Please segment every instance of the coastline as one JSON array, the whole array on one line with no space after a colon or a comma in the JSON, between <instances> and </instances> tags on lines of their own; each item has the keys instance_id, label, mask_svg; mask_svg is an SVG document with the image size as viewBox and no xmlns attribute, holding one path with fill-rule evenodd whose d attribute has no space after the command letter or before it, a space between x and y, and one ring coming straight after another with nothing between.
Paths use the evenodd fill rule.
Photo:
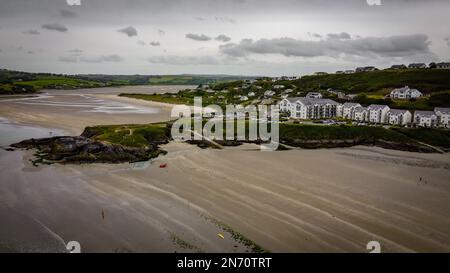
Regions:
<instances>
[{"instance_id":1,"label":"coastline","mask_svg":"<svg viewBox=\"0 0 450 273\"><path fill-rule=\"evenodd\" d=\"M172 142L162 147L169 153L149 162L132 164L57 165L33 167L30 163L31 153L19 151L12 152L0 151L2 182L0 186L0 198L5 206L33 217L66 241L79 240L83 251L90 252L229 252L246 252L248 248L236 242L228 232L223 240L216 235L224 231L205 218L213 218L228 225L265 249L274 252L366 252L365 245L372 240L380 241L383 252L450 252L450 213L449 154L426 154L396 151L373 147L360 147L308 150L300 149L278 152L260 152L251 144L219 150L203 149L184 143ZM100 113L75 115L71 112L38 105L16 105L7 109L0 103L0 116L8 110L20 112L10 114L30 123L57 128L71 128L76 135L88 125L166 121L170 114L171 105L120 98L120 102L158 108L158 112L150 115L129 114L117 116ZM173 242L178 238L193 247L184 248ZM115 99L108 96L94 94L95 99ZM162 164L167 164L167 168L158 168ZM58 119L49 119L56 114ZM102 220L102 210L106 216Z\"/></svg>"}]
</instances>

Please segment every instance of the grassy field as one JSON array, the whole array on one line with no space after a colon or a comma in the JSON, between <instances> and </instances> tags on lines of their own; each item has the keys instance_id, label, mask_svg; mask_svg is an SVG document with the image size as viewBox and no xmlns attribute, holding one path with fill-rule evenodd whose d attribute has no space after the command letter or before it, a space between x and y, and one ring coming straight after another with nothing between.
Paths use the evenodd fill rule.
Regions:
<instances>
[{"instance_id":1,"label":"grassy field","mask_svg":"<svg viewBox=\"0 0 450 273\"><path fill-rule=\"evenodd\" d=\"M84 131L82 135L95 140L106 142L113 144L119 144L128 147L145 147L151 144L159 143L163 143L169 140L170 136L170 130L165 123L156 123L158 124L136 125L114 125L106 126L108 125L101 126L87 127Z\"/></svg>"},{"instance_id":2,"label":"grassy field","mask_svg":"<svg viewBox=\"0 0 450 273\"><path fill-rule=\"evenodd\" d=\"M415 141L403 134L398 132L380 127L360 126L347 125L325 126L309 125L286 123L282 123L280 126L280 139L285 140L299 139L304 140L351 140L349 139L361 141L376 139L406 143L413 143Z\"/></svg>"},{"instance_id":3,"label":"grassy field","mask_svg":"<svg viewBox=\"0 0 450 273\"><path fill-rule=\"evenodd\" d=\"M172 95L156 94L150 94L152 95L144 94L138 94L122 93L118 96L150 101L151 101L174 104L185 104L189 105L193 104L193 99L192 101L178 96L174 97Z\"/></svg>"},{"instance_id":4,"label":"grassy field","mask_svg":"<svg viewBox=\"0 0 450 273\"><path fill-rule=\"evenodd\" d=\"M435 146L445 148L450 148L450 130L439 129L423 128L392 128L392 130L398 132L418 141L429 144Z\"/></svg>"}]
</instances>

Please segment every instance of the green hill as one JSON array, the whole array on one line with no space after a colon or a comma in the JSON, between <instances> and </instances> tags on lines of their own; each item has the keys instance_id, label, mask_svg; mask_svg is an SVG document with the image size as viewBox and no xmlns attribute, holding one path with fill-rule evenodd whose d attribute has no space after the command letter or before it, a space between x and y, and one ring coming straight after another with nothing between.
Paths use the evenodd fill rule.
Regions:
<instances>
[{"instance_id":1,"label":"green hill","mask_svg":"<svg viewBox=\"0 0 450 273\"><path fill-rule=\"evenodd\" d=\"M390 89L400 87L407 85L412 88L416 88L425 94L441 91L450 91L450 70L438 69L406 69L404 70L383 70L368 72L349 74L336 74L318 75L304 76L292 83L301 90L307 91L310 90L325 90L329 88L337 89L348 94L351 93L355 94L362 93L373 93L378 92L383 93L384 89Z\"/></svg>"},{"instance_id":2,"label":"green hill","mask_svg":"<svg viewBox=\"0 0 450 273\"><path fill-rule=\"evenodd\" d=\"M44 89L66 89L89 88L112 86L131 85L191 85L210 84L248 79L253 77L222 75L129 75L107 75L99 74L71 75L44 73L32 73L0 69L0 94L17 94L32 93Z\"/></svg>"}]
</instances>

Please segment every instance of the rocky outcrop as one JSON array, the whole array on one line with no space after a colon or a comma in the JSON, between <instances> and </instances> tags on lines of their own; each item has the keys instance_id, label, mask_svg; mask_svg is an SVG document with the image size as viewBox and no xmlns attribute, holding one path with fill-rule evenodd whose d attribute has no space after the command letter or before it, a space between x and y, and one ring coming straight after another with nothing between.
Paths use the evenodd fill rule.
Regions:
<instances>
[{"instance_id":1,"label":"rocky outcrop","mask_svg":"<svg viewBox=\"0 0 450 273\"><path fill-rule=\"evenodd\" d=\"M130 147L93 140L84 136L65 136L39 139L33 139L27 140L11 145L12 147L26 149L37 149L36 155L38 159L36 163L88 163L117 163L143 161L156 157L160 154L166 152L159 149L157 144L150 144L145 147Z\"/></svg>"}]
</instances>

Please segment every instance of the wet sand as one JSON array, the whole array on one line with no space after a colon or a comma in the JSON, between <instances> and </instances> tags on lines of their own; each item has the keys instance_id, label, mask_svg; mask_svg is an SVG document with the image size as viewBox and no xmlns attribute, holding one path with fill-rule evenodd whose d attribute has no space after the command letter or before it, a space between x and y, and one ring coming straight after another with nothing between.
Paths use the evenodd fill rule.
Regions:
<instances>
[{"instance_id":1,"label":"wet sand","mask_svg":"<svg viewBox=\"0 0 450 273\"><path fill-rule=\"evenodd\" d=\"M423 154L395 151L369 147L357 147L341 149L297 150L273 152L262 152L255 146L249 145L221 150L202 150L195 146L173 142L163 147L170 152L151 163L110 165L101 164L87 165L59 165L32 167L28 161L31 155L23 152L0 152L1 179L0 190L0 205L16 211L33 218L66 242L74 240L81 242L83 251L100 252L143 251L147 252L198 251L246 251L245 246L234 241L229 233L224 232L207 218L219 220L263 247L274 252L367 252L366 245L371 240L379 241L383 252L450 252L450 154ZM152 106L159 111L154 114L109 115L114 122L127 123L165 118L166 107L148 102L113 97L103 94L92 94L103 100L108 99L140 107ZM80 132L89 118L64 112L57 122L46 121L54 127L63 129L66 122L74 132ZM24 116L37 114L56 115L52 107L35 105L22 108ZM103 120L105 113L94 113L91 122L113 123ZM174 237L186 242L190 247L184 248ZM24 107L9 104L0 106L3 113L3 107ZM167 168L159 168L160 163L168 163ZM225 240L216 235L221 232L225 235Z\"/></svg>"},{"instance_id":2,"label":"wet sand","mask_svg":"<svg viewBox=\"0 0 450 273\"><path fill-rule=\"evenodd\" d=\"M139 101L116 96L120 93L129 93L140 92L147 93L176 92L176 90L187 88L191 86L172 86L160 88L156 86L146 87L141 87L131 87L73 90L50 90L34 97L26 96L22 99L15 96L11 99L0 100L0 116L21 123L62 129L74 135L80 134L86 126L133 123L138 124L142 124L170 120L170 115L171 105L153 102Z\"/></svg>"}]
</instances>

